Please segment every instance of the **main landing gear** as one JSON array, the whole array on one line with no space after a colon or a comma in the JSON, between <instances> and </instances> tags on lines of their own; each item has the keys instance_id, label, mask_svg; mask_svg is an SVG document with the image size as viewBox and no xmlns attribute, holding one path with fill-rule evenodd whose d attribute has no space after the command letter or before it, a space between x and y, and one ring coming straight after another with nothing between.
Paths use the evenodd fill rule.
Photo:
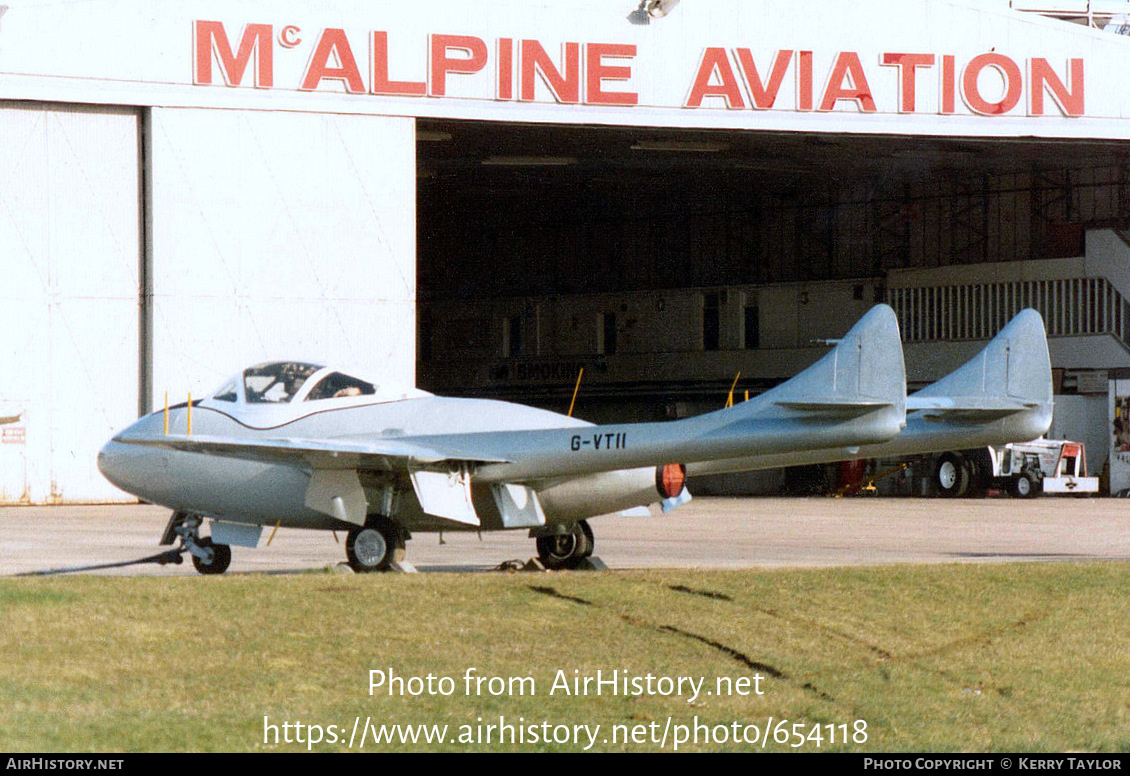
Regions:
<instances>
[{"instance_id":1,"label":"main landing gear","mask_svg":"<svg viewBox=\"0 0 1130 776\"><path fill-rule=\"evenodd\" d=\"M948 452L940 456L935 467L934 479L935 487L939 495L943 497L954 498L961 497L965 495L970 483L971 475L970 467L964 457L956 453Z\"/></svg>"},{"instance_id":2,"label":"main landing gear","mask_svg":"<svg viewBox=\"0 0 1130 776\"><path fill-rule=\"evenodd\" d=\"M577 568L592 555L594 548L594 535L587 521L581 520L571 526L557 526L558 532L535 535L538 558L546 568L555 570Z\"/></svg>"},{"instance_id":3,"label":"main landing gear","mask_svg":"<svg viewBox=\"0 0 1130 776\"><path fill-rule=\"evenodd\" d=\"M170 562L179 563L184 562L180 554L186 552L191 555L194 567L201 574L223 574L231 564L231 549L229 545L214 543L210 537L201 537L199 531L202 521L202 517L182 512L175 512L171 517L159 543L164 546L171 545L179 538L179 546L170 553Z\"/></svg>"},{"instance_id":4,"label":"main landing gear","mask_svg":"<svg viewBox=\"0 0 1130 776\"><path fill-rule=\"evenodd\" d=\"M349 566L356 574L399 569L404 565L406 541L411 537L405 529L386 517L379 515L370 515L364 526L356 526L349 531L346 542L346 553ZM185 552L191 556L193 565L199 573L208 575L224 573L230 565L232 557L230 545L215 543L210 536L200 536L200 530L203 520L199 515L176 511L171 517L159 543L164 546L179 544L154 562L182 564ZM532 531L540 561L548 570L576 569L598 560L591 558L595 545L593 532L587 521L581 520L573 524L548 526Z\"/></svg>"},{"instance_id":5,"label":"main landing gear","mask_svg":"<svg viewBox=\"0 0 1130 776\"><path fill-rule=\"evenodd\" d=\"M346 552L349 566L357 573L389 570L393 565L403 563L405 555L406 532L392 521L382 516L369 516L364 527L356 527L350 530L346 543Z\"/></svg>"}]
</instances>

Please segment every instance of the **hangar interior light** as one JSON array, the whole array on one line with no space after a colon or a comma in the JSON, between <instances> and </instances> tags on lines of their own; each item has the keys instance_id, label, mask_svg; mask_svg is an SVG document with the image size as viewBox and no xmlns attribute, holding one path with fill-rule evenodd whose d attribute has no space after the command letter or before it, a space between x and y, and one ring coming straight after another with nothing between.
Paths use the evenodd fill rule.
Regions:
<instances>
[{"instance_id":1,"label":"hangar interior light","mask_svg":"<svg viewBox=\"0 0 1130 776\"><path fill-rule=\"evenodd\" d=\"M728 150L730 146L726 143L693 141L659 140L638 140L631 145L632 150L671 152L719 152Z\"/></svg>"},{"instance_id":2,"label":"hangar interior light","mask_svg":"<svg viewBox=\"0 0 1130 776\"><path fill-rule=\"evenodd\" d=\"M578 160L574 157L546 156L492 156L483 160L481 164L488 166L564 166L576 164Z\"/></svg>"}]
</instances>

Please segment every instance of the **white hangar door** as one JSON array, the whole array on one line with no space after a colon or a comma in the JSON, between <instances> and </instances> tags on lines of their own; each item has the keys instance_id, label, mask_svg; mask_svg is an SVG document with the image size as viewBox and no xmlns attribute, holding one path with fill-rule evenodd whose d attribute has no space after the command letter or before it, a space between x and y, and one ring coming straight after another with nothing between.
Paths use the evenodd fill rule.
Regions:
<instances>
[{"instance_id":1,"label":"white hangar door","mask_svg":"<svg viewBox=\"0 0 1130 776\"><path fill-rule=\"evenodd\" d=\"M153 108L151 115L153 409L160 409L167 391L170 403L201 396L244 367L266 360L294 358L359 368L380 382L415 383L415 138L412 118L229 110Z\"/></svg>"},{"instance_id":2,"label":"white hangar door","mask_svg":"<svg viewBox=\"0 0 1130 776\"><path fill-rule=\"evenodd\" d=\"M125 500L125 496L102 478L96 467L96 453L113 431L136 419L138 403L139 147L138 115L134 110L0 102L0 504Z\"/></svg>"}]
</instances>

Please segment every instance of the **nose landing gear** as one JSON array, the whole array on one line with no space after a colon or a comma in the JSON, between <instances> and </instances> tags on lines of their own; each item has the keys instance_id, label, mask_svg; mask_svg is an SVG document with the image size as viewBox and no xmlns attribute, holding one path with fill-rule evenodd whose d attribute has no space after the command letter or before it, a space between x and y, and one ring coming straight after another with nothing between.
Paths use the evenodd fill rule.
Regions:
<instances>
[{"instance_id":1,"label":"nose landing gear","mask_svg":"<svg viewBox=\"0 0 1130 776\"><path fill-rule=\"evenodd\" d=\"M202 520L200 516L176 511L171 517L159 543L164 546L171 545L179 538L179 546L169 554L176 558L175 563L183 562L179 554L187 552L191 555L194 567L199 573L208 575L225 573L231 562L231 549L229 545L214 543L210 537L200 537L199 530Z\"/></svg>"}]
</instances>

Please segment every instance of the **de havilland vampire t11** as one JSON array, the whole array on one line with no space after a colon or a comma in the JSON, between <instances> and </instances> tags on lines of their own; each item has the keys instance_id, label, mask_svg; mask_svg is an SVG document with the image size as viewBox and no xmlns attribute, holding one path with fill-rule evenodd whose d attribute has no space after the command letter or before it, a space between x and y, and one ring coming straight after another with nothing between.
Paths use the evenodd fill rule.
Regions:
<instances>
[{"instance_id":1,"label":"de havilland vampire t11","mask_svg":"<svg viewBox=\"0 0 1130 776\"><path fill-rule=\"evenodd\" d=\"M815 364L779 386L735 406L691 418L659 423L595 425L561 414L498 401L438 397L420 390L396 388L308 362L272 362L248 368L207 398L147 415L116 435L99 453L98 467L113 484L143 499L175 510L161 542L189 553L201 573L222 573L231 561L230 545L256 547L264 526L345 530L348 564L356 571L384 570L403 561L405 543L413 531L528 529L543 563L552 568L575 567L593 552L594 540L587 518L661 503L664 512L688 500L685 475L956 449L1029 440L1044 433L1051 421L1051 372L1042 320L1033 310L1022 311L979 355L945 378L908 398L898 323L893 309L881 304L870 311ZM205 518L211 520L210 537L199 533Z\"/></svg>"}]
</instances>

